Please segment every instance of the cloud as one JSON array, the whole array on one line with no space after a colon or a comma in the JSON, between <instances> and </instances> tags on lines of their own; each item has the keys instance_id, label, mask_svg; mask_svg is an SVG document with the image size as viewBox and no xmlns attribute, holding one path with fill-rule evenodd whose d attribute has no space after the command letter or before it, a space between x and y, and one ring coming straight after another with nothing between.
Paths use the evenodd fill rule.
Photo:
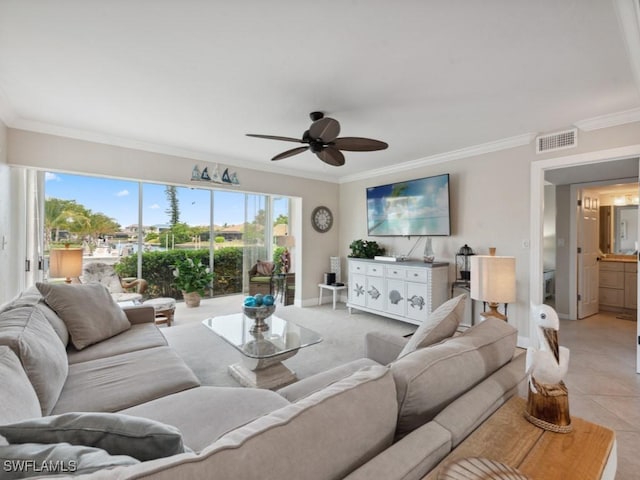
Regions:
<instances>
[{"instance_id":1,"label":"cloud","mask_svg":"<svg viewBox=\"0 0 640 480\"><path fill-rule=\"evenodd\" d=\"M158 209L161 207L156 203L154 204L153 204L148 208L154 209Z\"/></svg>"},{"instance_id":2,"label":"cloud","mask_svg":"<svg viewBox=\"0 0 640 480\"><path fill-rule=\"evenodd\" d=\"M61 181L61 178L57 175L55 173L49 172L45 172L45 182L52 181Z\"/></svg>"},{"instance_id":3,"label":"cloud","mask_svg":"<svg viewBox=\"0 0 640 480\"><path fill-rule=\"evenodd\" d=\"M120 197L127 196L129 195L129 191L125 189L125 190L120 191L115 194L116 196Z\"/></svg>"}]
</instances>

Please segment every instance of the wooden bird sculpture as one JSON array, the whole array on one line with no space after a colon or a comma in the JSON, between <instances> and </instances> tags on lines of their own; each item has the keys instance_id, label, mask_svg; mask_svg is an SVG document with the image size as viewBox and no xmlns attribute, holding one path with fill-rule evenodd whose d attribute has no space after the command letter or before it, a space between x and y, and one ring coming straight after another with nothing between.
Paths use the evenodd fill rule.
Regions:
<instances>
[{"instance_id":1,"label":"wooden bird sculpture","mask_svg":"<svg viewBox=\"0 0 640 480\"><path fill-rule=\"evenodd\" d=\"M528 347L526 357L526 373L528 377L529 391L527 409L525 415L529 421L543 428L561 433L565 433L571 430L571 423L568 404L568 391L563 381L568 370L570 352L568 348L560 346L558 342L559 319L554 309L547 305L534 305L531 310L531 317L537 332L540 348Z\"/></svg>"}]
</instances>

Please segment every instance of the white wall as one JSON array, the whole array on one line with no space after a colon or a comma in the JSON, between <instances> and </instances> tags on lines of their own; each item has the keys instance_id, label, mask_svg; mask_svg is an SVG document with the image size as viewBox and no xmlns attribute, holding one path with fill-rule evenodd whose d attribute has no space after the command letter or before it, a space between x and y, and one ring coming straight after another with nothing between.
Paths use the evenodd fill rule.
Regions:
<instances>
[{"instance_id":1,"label":"white wall","mask_svg":"<svg viewBox=\"0 0 640 480\"><path fill-rule=\"evenodd\" d=\"M85 173L110 177L189 186L194 186L190 181L193 166L197 164L202 168L208 165L210 171L215 161L208 163L196 160L61 137L13 129L8 129L8 164L73 173ZM278 194L301 198L300 221L294 234L298 237L293 252L297 257L295 272L301 277L302 301L310 304L317 300L317 285L322 279L322 273L329 270L329 257L337 255L338 227L332 228L328 233L320 234L312 228L310 220L312 210L319 205L326 205L338 217L338 184L235 167L219 160L221 168L230 167L230 171L237 171L240 186L226 186L228 190L272 194ZM198 183L197 188L203 187L203 183Z\"/></svg>"},{"instance_id":2,"label":"white wall","mask_svg":"<svg viewBox=\"0 0 640 480\"><path fill-rule=\"evenodd\" d=\"M8 207L11 203L11 194L10 169L7 164L7 128L0 120L0 305L13 297L17 293L13 287L15 282L12 283L13 263L9 261L10 257L9 249L11 245L7 244L4 249L2 246L3 236L8 242L10 238L10 210Z\"/></svg>"},{"instance_id":3,"label":"white wall","mask_svg":"<svg viewBox=\"0 0 640 480\"><path fill-rule=\"evenodd\" d=\"M529 301L528 286L529 264L529 251L525 244L529 238L529 189L530 147L527 146L415 169L381 177L342 184L340 190L340 210L351 211L349 216L341 216L340 227L340 255L344 257L349 254L348 246L354 239L365 238L375 240L392 252L404 255L411 249L418 237L409 239L397 237L367 237L366 214L366 188L375 185L446 173L450 173L450 192L452 235L448 237L432 237L436 260L450 262L449 280L455 280L455 253L466 243L478 254L488 254L489 247L496 247L498 255L516 256L517 302L508 306L509 322L522 332L528 332L528 321L527 317ZM423 242L415 251L412 257L421 258ZM481 304L476 306L476 312L481 311Z\"/></svg>"},{"instance_id":4,"label":"white wall","mask_svg":"<svg viewBox=\"0 0 640 480\"><path fill-rule=\"evenodd\" d=\"M570 282L570 257L571 253L570 246L570 225L568 220L570 217L570 208L576 208L575 200L572 201L569 184L556 187L556 264L555 281L556 289L555 308L560 318L568 319L570 310L569 304L570 292L569 286Z\"/></svg>"}]
</instances>

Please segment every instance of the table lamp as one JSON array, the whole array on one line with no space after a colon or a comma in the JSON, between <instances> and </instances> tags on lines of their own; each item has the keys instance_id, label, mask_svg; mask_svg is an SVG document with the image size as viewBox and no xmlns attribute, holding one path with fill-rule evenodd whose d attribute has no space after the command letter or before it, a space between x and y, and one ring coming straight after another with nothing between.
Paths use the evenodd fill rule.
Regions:
<instances>
[{"instance_id":1,"label":"table lamp","mask_svg":"<svg viewBox=\"0 0 640 480\"><path fill-rule=\"evenodd\" d=\"M65 278L65 283L71 283L71 277L76 277L80 276L82 272L83 250L82 248L71 248L67 247L63 249L53 249L50 251L49 270L49 274L50 278Z\"/></svg>"},{"instance_id":2,"label":"table lamp","mask_svg":"<svg viewBox=\"0 0 640 480\"><path fill-rule=\"evenodd\" d=\"M506 304L514 302L516 297L515 257L497 256L488 256L476 255L471 258L471 298L489 303L489 311L480 313L483 318L494 317L507 321L507 316L498 311L498 305L504 302L506 311Z\"/></svg>"},{"instance_id":3,"label":"table lamp","mask_svg":"<svg viewBox=\"0 0 640 480\"><path fill-rule=\"evenodd\" d=\"M289 273L291 259L290 257L289 248L294 246L294 237L287 235L285 236L281 236L277 238L276 244L280 247L286 247L282 254L282 273Z\"/></svg>"}]
</instances>

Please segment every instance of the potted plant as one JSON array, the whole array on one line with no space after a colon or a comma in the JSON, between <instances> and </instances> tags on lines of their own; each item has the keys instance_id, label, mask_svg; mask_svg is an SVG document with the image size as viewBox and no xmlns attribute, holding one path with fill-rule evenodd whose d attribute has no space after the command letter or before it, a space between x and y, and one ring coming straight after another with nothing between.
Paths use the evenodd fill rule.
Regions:
<instances>
[{"instance_id":1,"label":"potted plant","mask_svg":"<svg viewBox=\"0 0 640 480\"><path fill-rule=\"evenodd\" d=\"M371 241L359 239L354 241L350 244L351 253L348 257L355 258L364 258L373 259L377 255L384 255L385 251L383 247L379 246L376 241Z\"/></svg>"},{"instance_id":2,"label":"potted plant","mask_svg":"<svg viewBox=\"0 0 640 480\"><path fill-rule=\"evenodd\" d=\"M187 257L182 260L178 259L174 267L173 274L175 278L173 284L177 289L181 290L187 307L199 307L201 298L205 293L205 289L209 287L214 277L208 266L203 265L199 259L196 263L192 258Z\"/></svg>"}]
</instances>

